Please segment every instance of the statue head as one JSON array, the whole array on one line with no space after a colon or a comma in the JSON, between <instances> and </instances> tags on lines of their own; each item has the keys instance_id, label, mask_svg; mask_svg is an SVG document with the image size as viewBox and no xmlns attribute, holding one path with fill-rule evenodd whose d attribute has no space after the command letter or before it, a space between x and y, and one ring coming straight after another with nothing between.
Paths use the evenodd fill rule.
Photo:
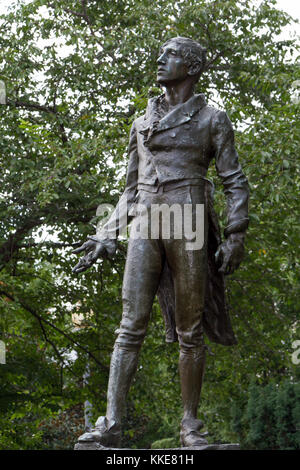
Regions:
<instances>
[{"instance_id":1,"label":"statue head","mask_svg":"<svg viewBox=\"0 0 300 470\"><path fill-rule=\"evenodd\" d=\"M198 82L200 76L204 69L206 61L206 49L202 47L199 43L189 38L181 37L176 37L170 39L164 43L160 50L158 61L157 59L158 67L157 79L160 84L165 84L171 81L179 81L184 79L188 76L193 78L194 83Z\"/></svg>"}]
</instances>

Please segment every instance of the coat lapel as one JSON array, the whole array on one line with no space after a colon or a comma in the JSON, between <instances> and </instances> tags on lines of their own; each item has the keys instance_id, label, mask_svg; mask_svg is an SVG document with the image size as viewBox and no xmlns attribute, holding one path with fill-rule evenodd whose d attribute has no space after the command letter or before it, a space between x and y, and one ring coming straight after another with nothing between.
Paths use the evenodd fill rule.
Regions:
<instances>
[{"instance_id":1,"label":"coat lapel","mask_svg":"<svg viewBox=\"0 0 300 470\"><path fill-rule=\"evenodd\" d=\"M164 94L156 98L149 100L144 119L140 124L140 128L139 132L144 135L144 145L148 146L151 137L157 133L180 125L189 121L191 117L206 105L204 94L199 94L193 96L187 101L173 110L169 112L160 119L161 108L166 106Z\"/></svg>"},{"instance_id":2,"label":"coat lapel","mask_svg":"<svg viewBox=\"0 0 300 470\"><path fill-rule=\"evenodd\" d=\"M156 132L164 131L165 130L176 127L180 125L189 121L193 115L206 105L206 102L203 94L199 94L191 97L188 101L177 107L166 115L160 120L156 129Z\"/></svg>"}]
</instances>

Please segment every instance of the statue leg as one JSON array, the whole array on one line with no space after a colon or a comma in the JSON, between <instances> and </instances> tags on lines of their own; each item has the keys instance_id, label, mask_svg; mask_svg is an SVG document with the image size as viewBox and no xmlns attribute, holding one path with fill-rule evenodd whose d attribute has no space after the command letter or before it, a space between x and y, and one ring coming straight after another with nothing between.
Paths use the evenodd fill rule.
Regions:
<instances>
[{"instance_id":1,"label":"statue leg","mask_svg":"<svg viewBox=\"0 0 300 470\"><path fill-rule=\"evenodd\" d=\"M207 227L205 213L204 228L204 242L202 248L193 250L187 249L185 240L172 240L164 242L167 260L171 268L174 285L175 301L175 320L180 348L179 367L183 408L183 416L181 426L181 442L183 446L188 447L199 446L208 443L199 432L204 425L197 417L197 413L200 397L205 365L205 349L202 320L204 308L206 278L207 274ZM203 195L200 188L190 188L191 203L203 203Z\"/></svg>"},{"instance_id":2,"label":"statue leg","mask_svg":"<svg viewBox=\"0 0 300 470\"><path fill-rule=\"evenodd\" d=\"M133 347L121 345L116 342L114 348L110 364L110 370L107 397L107 409L106 416L100 416L97 420L94 429L90 432L84 434L79 438L79 442L97 442L106 447L120 447L121 439L121 422L126 402L126 399L130 386L132 380L137 368L139 352L140 347Z\"/></svg>"},{"instance_id":3,"label":"statue leg","mask_svg":"<svg viewBox=\"0 0 300 470\"><path fill-rule=\"evenodd\" d=\"M175 279L175 287L176 309L175 315L176 319L176 327L180 346L179 367L183 408L183 417L181 425L181 442L184 447L188 447L199 446L208 443L201 435L199 431L203 427L203 423L197 419L197 411L199 403L205 366L205 349L202 318L203 314L204 302L205 272L200 265L196 270L194 266L185 277L187 284L181 282L179 287ZM190 293L187 299L186 292ZM191 264L192 254L189 258Z\"/></svg>"},{"instance_id":4,"label":"statue leg","mask_svg":"<svg viewBox=\"0 0 300 470\"><path fill-rule=\"evenodd\" d=\"M205 365L205 345L202 346L188 349L182 348L180 350L179 369L180 374L181 388L183 407L183 417L181 425L181 431L180 435L181 439L181 443L184 447L197 446L207 444L207 442L201 435L199 431L203 426L203 422L197 419L197 410L199 404Z\"/></svg>"},{"instance_id":5,"label":"statue leg","mask_svg":"<svg viewBox=\"0 0 300 470\"><path fill-rule=\"evenodd\" d=\"M114 350L111 358L109 379L107 397L107 408L106 417L109 423L114 423L119 428L121 428L121 422L125 407L127 395L138 364L139 351L140 347L132 347L116 343L115 342Z\"/></svg>"},{"instance_id":6,"label":"statue leg","mask_svg":"<svg viewBox=\"0 0 300 470\"><path fill-rule=\"evenodd\" d=\"M81 436L78 442L98 442L106 447L119 447L121 436L121 424L123 412L125 408L127 394L138 364L138 358L140 349L145 336L155 294L157 289L162 266L162 255L158 240L148 240L130 239L129 243L124 276L122 297L123 301L123 312L121 324L117 332L118 334L111 359L107 398L107 415L99 417L94 430Z\"/></svg>"}]
</instances>

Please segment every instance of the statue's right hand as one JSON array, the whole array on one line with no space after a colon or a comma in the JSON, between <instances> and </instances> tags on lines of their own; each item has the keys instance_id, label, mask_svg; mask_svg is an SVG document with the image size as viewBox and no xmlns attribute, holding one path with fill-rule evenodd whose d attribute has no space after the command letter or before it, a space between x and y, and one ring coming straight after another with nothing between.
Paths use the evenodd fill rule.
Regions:
<instances>
[{"instance_id":1,"label":"statue's right hand","mask_svg":"<svg viewBox=\"0 0 300 470\"><path fill-rule=\"evenodd\" d=\"M80 253L84 251L85 255L83 256L72 270L73 273L79 273L85 271L91 267L95 263L97 259L101 257L106 258L113 255L116 250L116 240L112 239L97 241L92 237L88 237L88 240L79 247L71 252L75 254Z\"/></svg>"}]
</instances>

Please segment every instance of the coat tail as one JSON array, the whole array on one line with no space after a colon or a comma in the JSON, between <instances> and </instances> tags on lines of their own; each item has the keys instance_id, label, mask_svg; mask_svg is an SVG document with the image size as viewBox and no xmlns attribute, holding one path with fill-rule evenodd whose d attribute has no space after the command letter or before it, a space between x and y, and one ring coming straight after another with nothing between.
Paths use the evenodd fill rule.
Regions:
<instances>
[{"instance_id":1,"label":"coat tail","mask_svg":"<svg viewBox=\"0 0 300 470\"><path fill-rule=\"evenodd\" d=\"M225 286L224 275L218 272L218 268L215 261L215 254L221 241L220 229L217 216L214 210L213 203L213 185L207 180L205 193L208 216L208 268L205 298L203 321L204 332L211 341L224 345L233 345L237 343L232 327L225 296ZM175 316L175 298L174 289L171 271L166 261L165 263L157 293L158 300L161 308L165 324L166 338L166 342L174 342L178 340L176 329Z\"/></svg>"}]
</instances>

